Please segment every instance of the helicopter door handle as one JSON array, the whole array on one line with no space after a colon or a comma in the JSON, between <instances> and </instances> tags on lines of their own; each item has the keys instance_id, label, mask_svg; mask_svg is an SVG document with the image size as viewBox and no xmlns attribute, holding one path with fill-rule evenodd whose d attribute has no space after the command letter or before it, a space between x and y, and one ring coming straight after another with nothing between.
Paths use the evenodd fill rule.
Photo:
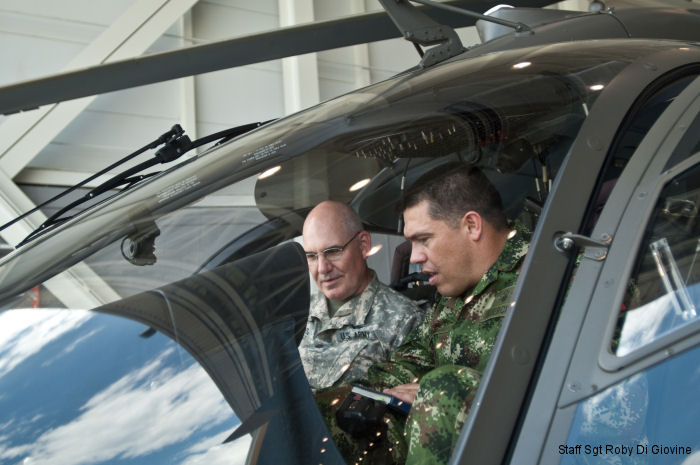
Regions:
<instances>
[{"instance_id":1,"label":"helicopter door handle","mask_svg":"<svg viewBox=\"0 0 700 465\"><path fill-rule=\"evenodd\" d=\"M589 237L569 232L555 235L554 246L559 252L566 253L570 252L576 247L582 247L586 248L584 257L600 261L606 258L609 246L612 240L612 236L605 233L601 235L601 240L596 240Z\"/></svg>"}]
</instances>

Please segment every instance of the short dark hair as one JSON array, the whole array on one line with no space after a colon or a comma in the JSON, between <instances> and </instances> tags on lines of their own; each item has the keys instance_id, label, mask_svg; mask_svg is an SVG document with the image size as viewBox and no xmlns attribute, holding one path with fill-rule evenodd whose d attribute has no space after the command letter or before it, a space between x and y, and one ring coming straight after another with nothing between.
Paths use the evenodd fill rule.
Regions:
<instances>
[{"instance_id":1,"label":"short dark hair","mask_svg":"<svg viewBox=\"0 0 700 465\"><path fill-rule=\"evenodd\" d=\"M475 211L495 228L501 230L509 226L504 212L500 195L493 185L477 166L456 162L452 162L435 168L423 175L407 190L401 205L401 212L416 205L424 200L428 202L430 218L444 221L451 227L456 227L462 217L469 211Z\"/></svg>"}]
</instances>

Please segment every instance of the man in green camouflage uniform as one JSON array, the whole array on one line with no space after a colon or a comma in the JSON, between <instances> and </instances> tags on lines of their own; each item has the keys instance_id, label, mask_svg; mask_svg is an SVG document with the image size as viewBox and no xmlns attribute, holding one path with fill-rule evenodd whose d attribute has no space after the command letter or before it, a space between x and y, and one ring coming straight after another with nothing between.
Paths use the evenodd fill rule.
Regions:
<instances>
[{"instance_id":1,"label":"man in green camouflage uniform","mask_svg":"<svg viewBox=\"0 0 700 465\"><path fill-rule=\"evenodd\" d=\"M363 450L357 441L337 426L335 411L346 391L341 389L328 390L317 394L317 402L328 423L337 445L348 463L376 463L443 464L448 461L469 409L510 301L510 297L529 243L529 232L519 224L509 228L505 218L498 193L482 173L473 167L451 165L437 169L418 180L407 193L404 204L405 234L412 242L411 262L421 264L440 294L437 303L421 324L392 355L390 361L372 366L366 384L376 389L381 389L413 404L406 422L390 413L385 416L385 426L370 434L379 438Z\"/></svg>"},{"instance_id":2,"label":"man in green camouflage uniform","mask_svg":"<svg viewBox=\"0 0 700 465\"><path fill-rule=\"evenodd\" d=\"M366 379L368 368L374 363L386 361L391 353L422 320L423 311L411 300L380 282L374 271L368 268L365 258L371 249L370 234L363 230L361 219L348 205L338 202L327 201L319 204L308 215L303 228L303 238L311 275L321 291L313 295L304 336L299 346L300 355L310 386L314 389Z\"/></svg>"}]
</instances>

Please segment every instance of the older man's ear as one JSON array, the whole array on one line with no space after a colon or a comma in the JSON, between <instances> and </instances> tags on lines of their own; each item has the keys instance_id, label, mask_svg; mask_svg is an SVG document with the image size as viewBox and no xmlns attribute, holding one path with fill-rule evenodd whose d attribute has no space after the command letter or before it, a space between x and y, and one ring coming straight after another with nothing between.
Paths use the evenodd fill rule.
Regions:
<instances>
[{"instance_id":1,"label":"older man's ear","mask_svg":"<svg viewBox=\"0 0 700 465\"><path fill-rule=\"evenodd\" d=\"M367 258L368 255L371 249L371 234L366 231L361 231L358 236L359 242L363 257Z\"/></svg>"}]
</instances>

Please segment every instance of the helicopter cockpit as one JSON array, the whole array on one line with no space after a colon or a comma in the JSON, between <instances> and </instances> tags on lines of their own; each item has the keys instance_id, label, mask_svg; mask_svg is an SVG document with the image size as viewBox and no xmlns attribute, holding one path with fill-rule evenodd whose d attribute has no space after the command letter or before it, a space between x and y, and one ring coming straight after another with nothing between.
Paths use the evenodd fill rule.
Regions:
<instances>
[{"instance_id":1,"label":"helicopter cockpit","mask_svg":"<svg viewBox=\"0 0 700 465\"><path fill-rule=\"evenodd\" d=\"M9 434L0 434L0 457L30 463L197 463L342 463L310 398L295 348L308 311L310 284L300 237L305 214L318 202L330 199L348 203L359 213L375 244L370 262L382 281L389 284L393 250L404 241L397 206L406 187L431 168L455 160L479 166L501 195L508 216L535 231L552 187L590 110L612 79L637 58L675 45L649 41L596 42L583 44L565 43L493 53L468 60L452 59L439 66L407 73L268 124L212 148L103 201L38 235L1 261L0 276L0 407L13 427ZM94 429L101 431L94 447L68 448ZM75 380L56 375L65 371L82 380L77 390Z\"/></svg>"}]
</instances>

